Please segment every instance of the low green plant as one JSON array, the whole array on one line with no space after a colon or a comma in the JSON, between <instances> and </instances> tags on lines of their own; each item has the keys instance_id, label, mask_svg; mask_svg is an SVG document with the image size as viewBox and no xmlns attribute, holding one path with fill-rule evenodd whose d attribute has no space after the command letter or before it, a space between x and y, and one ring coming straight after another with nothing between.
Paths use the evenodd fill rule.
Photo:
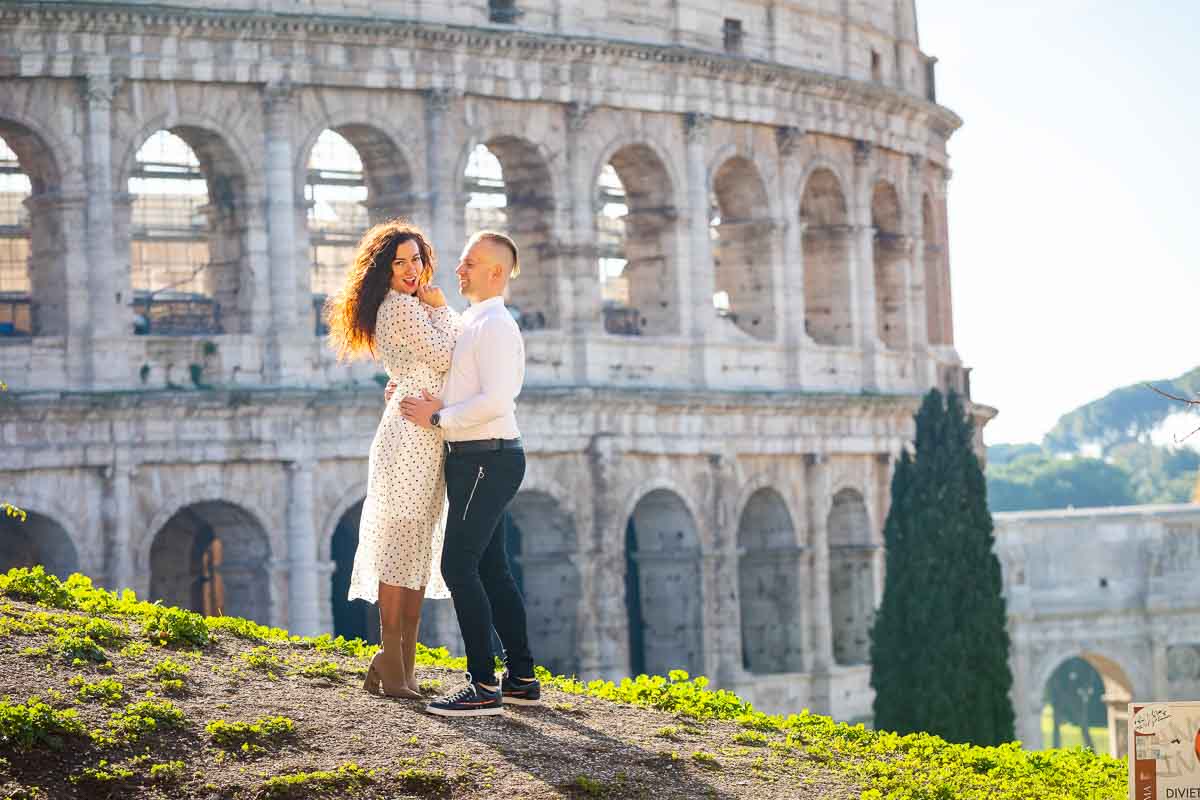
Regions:
<instances>
[{"instance_id":1,"label":"low green plant","mask_svg":"<svg viewBox=\"0 0 1200 800\"><path fill-rule=\"evenodd\" d=\"M7 695L0 699L0 743L6 746L25 751L45 746L52 749L59 749L63 744L65 738L75 736L82 737L87 735L86 728L78 718L75 709L56 710L37 696L30 696L25 703L12 703Z\"/></svg>"},{"instance_id":2,"label":"low green plant","mask_svg":"<svg viewBox=\"0 0 1200 800\"><path fill-rule=\"evenodd\" d=\"M750 746L762 747L767 745L769 738L765 733L757 730L743 730L734 734L733 741L739 744Z\"/></svg>"},{"instance_id":3,"label":"low green plant","mask_svg":"<svg viewBox=\"0 0 1200 800\"><path fill-rule=\"evenodd\" d=\"M110 747L126 744L134 744L164 729L182 727L184 720L184 713L169 700L155 700L153 693L148 692L145 700L129 704L125 708L113 713L107 723L107 731L93 731L92 738L98 745Z\"/></svg>"},{"instance_id":4,"label":"low green plant","mask_svg":"<svg viewBox=\"0 0 1200 800\"><path fill-rule=\"evenodd\" d=\"M254 669L266 672L273 679L284 667L284 662L279 656L275 654L269 646L261 645L253 648L247 652L240 653L239 657Z\"/></svg>"},{"instance_id":5,"label":"low green plant","mask_svg":"<svg viewBox=\"0 0 1200 800\"><path fill-rule=\"evenodd\" d=\"M149 775L151 781L159 783L174 783L182 780L186 773L186 768L184 762L180 760L169 761L169 762L153 764L150 768Z\"/></svg>"},{"instance_id":6,"label":"low green plant","mask_svg":"<svg viewBox=\"0 0 1200 800\"><path fill-rule=\"evenodd\" d=\"M112 678L105 678L89 683L83 676L77 675L69 680L69 686L77 688L77 697L80 702L98 702L104 705L114 705L122 701L125 696L124 687L122 683Z\"/></svg>"},{"instance_id":7,"label":"low green plant","mask_svg":"<svg viewBox=\"0 0 1200 800\"><path fill-rule=\"evenodd\" d=\"M721 764L713 754L703 751L695 751L692 755L692 759L697 765L706 769L721 770Z\"/></svg>"},{"instance_id":8,"label":"low green plant","mask_svg":"<svg viewBox=\"0 0 1200 800\"><path fill-rule=\"evenodd\" d=\"M135 641L125 645L119 652L120 656L128 658L141 658L148 652L149 644L143 641Z\"/></svg>"},{"instance_id":9,"label":"low green plant","mask_svg":"<svg viewBox=\"0 0 1200 800\"><path fill-rule=\"evenodd\" d=\"M154 678L161 681L168 680L177 680L181 681L187 677L190 673L191 667L181 664L168 656L156 663L150 670L150 675Z\"/></svg>"},{"instance_id":10,"label":"low green plant","mask_svg":"<svg viewBox=\"0 0 1200 800\"><path fill-rule=\"evenodd\" d=\"M167 607L155 604L143 604L147 607L142 609L141 618L145 638L162 646L187 644L199 646L207 646L209 639L209 630L205 622L205 618L197 613L174 607Z\"/></svg>"},{"instance_id":11,"label":"low green plant","mask_svg":"<svg viewBox=\"0 0 1200 800\"><path fill-rule=\"evenodd\" d=\"M214 745L228 751L239 751L245 755L261 753L269 747L276 748L295 735L295 723L287 717L276 716L268 718L261 718L253 723L237 722L230 723L223 720L218 720L208 723L205 729Z\"/></svg>"},{"instance_id":12,"label":"low green plant","mask_svg":"<svg viewBox=\"0 0 1200 800\"><path fill-rule=\"evenodd\" d=\"M591 797L602 797L605 793L605 785L601 782L584 775L579 775L571 782L571 786L586 796Z\"/></svg>"},{"instance_id":13,"label":"low green plant","mask_svg":"<svg viewBox=\"0 0 1200 800\"><path fill-rule=\"evenodd\" d=\"M69 781L73 784L109 785L129 780L135 776L133 770L123 766L111 764L103 758L96 767L86 767L79 772L70 776Z\"/></svg>"},{"instance_id":14,"label":"low green plant","mask_svg":"<svg viewBox=\"0 0 1200 800\"><path fill-rule=\"evenodd\" d=\"M338 664L332 661L323 659L316 662L308 663L303 664L295 670L296 674L309 678L320 679L336 682L341 680Z\"/></svg>"},{"instance_id":15,"label":"low green plant","mask_svg":"<svg viewBox=\"0 0 1200 800\"><path fill-rule=\"evenodd\" d=\"M353 762L339 766L335 771L325 771L303 772L274 776L265 780L260 786L256 796L262 800L289 800L319 796L330 796L349 792L367 786L375 781L375 770L365 770Z\"/></svg>"},{"instance_id":16,"label":"low green plant","mask_svg":"<svg viewBox=\"0 0 1200 800\"><path fill-rule=\"evenodd\" d=\"M450 795L453 787L453 781L440 771L410 768L398 772L396 776L399 786L407 793L411 793L429 797L445 797Z\"/></svg>"}]
</instances>

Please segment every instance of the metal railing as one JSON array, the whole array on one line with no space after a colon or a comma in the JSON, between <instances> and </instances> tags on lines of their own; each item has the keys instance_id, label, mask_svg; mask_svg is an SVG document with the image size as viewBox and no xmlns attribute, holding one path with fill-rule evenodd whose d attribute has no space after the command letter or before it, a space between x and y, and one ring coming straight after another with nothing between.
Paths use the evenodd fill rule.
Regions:
<instances>
[{"instance_id":1,"label":"metal railing","mask_svg":"<svg viewBox=\"0 0 1200 800\"><path fill-rule=\"evenodd\" d=\"M605 331L611 334L637 336L642 334L642 319L638 309L625 306L605 306L603 310Z\"/></svg>"},{"instance_id":2,"label":"metal railing","mask_svg":"<svg viewBox=\"0 0 1200 800\"><path fill-rule=\"evenodd\" d=\"M29 294L21 292L0 292L0 338L26 338L33 336L34 324L35 306Z\"/></svg>"}]
</instances>

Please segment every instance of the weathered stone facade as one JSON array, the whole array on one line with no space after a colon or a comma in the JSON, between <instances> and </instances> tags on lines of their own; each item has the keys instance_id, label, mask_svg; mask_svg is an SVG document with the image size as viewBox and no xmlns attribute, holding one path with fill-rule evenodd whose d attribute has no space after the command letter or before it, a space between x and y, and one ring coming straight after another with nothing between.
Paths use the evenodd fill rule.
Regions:
<instances>
[{"instance_id":1,"label":"weathered stone facade","mask_svg":"<svg viewBox=\"0 0 1200 800\"><path fill-rule=\"evenodd\" d=\"M953 348L946 227L946 139L961 122L932 100L932 62L918 50L913 3L870 0L833 14L814 2L580 2L573 0L518 1L515 26L499 3L310 0L302 10L274 0L230 0L193 8L127 3L8 3L0 11L0 133L29 177L29 303L36 313L31 335L0 337L2 495L32 512L25 528L4 527L4 565L35 560L208 610L243 613L308 634L335 626L335 587L365 488L366 456L381 405L372 365L340 366L313 329L304 169L317 136L334 129L361 155L370 218L407 214L433 233L445 286L465 234L463 177L470 152L484 143L503 166L508 226L525 253L513 303L540 311L544 326L525 332L530 369L518 412L530 455L529 477L512 510L536 647L554 667L596 677L681 667L705 673L769 710L821 709L846 719L870 716L866 635L882 583L881 531L893 458L910 438L918 398L931 386L966 390L966 372ZM141 143L167 129L194 150L210 198L203 210L212 269L208 298L221 309L221 332L203 336L134 335L130 180ZM625 257L632 328L612 333L598 293L596 183L607 164L626 187ZM452 615L434 605L427 614L428 638L452 637ZM993 412L975 406L980 427Z\"/></svg>"},{"instance_id":2,"label":"weathered stone facade","mask_svg":"<svg viewBox=\"0 0 1200 800\"><path fill-rule=\"evenodd\" d=\"M1018 735L1028 746L1040 747L1045 687L1055 669L1070 657L1082 657L1097 671L1103 681L1109 713L1110 747L1115 755L1125 754L1128 701L1193 700L1200 696L1200 590L1194 581L1200 561L1200 504L1169 506L1142 506L995 514L997 550L1003 569L1012 640L1013 698Z\"/></svg>"}]
</instances>

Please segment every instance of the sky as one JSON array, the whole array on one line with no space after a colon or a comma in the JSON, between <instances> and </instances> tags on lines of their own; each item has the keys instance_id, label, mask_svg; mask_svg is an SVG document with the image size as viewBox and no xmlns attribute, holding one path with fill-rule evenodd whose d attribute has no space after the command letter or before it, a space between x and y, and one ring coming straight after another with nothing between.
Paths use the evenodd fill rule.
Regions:
<instances>
[{"instance_id":1,"label":"sky","mask_svg":"<svg viewBox=\"0 0 1200 800\"><path fill-rule=\"evenodd\" d=\"M938 101L964 118L964 126L950 139L949 230L956 347L971 372L972 399L1000 410L985 430L986 443L1039 441L1061 415L1116 388L1140 381L1172 378L1200 364L1200 62L1200 0L916 0L922 51L936 57Z\"/></svg>"}]
</instances>

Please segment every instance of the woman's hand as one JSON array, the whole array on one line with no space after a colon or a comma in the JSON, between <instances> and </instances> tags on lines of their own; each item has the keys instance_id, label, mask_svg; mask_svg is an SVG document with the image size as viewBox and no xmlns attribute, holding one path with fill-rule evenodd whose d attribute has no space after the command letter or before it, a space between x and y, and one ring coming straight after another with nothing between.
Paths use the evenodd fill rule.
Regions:
<instances>
[{"instance_id":1,"label":"woman's hand","mask_svg":"<svg viewBox=\"0 0 1200 800\"><path fill-rule=\"evenodd\" d=\"M443 307L447 304L444 295L441 289L432 284L428 284L417 288L417 295L420 301L434 308Z\"/></svg>"}]
</instances>

